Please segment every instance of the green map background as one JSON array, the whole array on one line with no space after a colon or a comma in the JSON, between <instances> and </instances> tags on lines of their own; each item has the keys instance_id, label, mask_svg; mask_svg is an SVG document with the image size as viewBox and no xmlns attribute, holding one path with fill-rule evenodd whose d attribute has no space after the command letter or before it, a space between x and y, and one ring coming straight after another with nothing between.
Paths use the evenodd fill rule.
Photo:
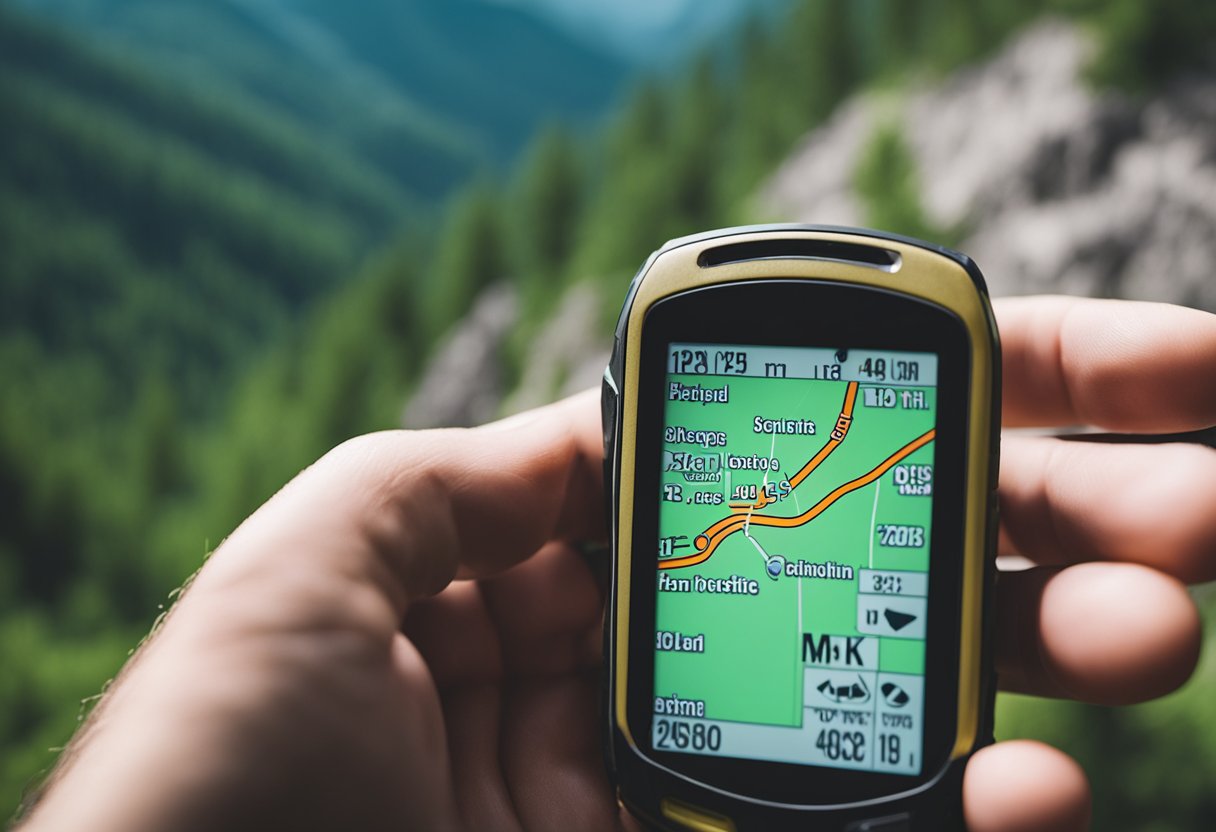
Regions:
<instances>
[{"instance_id":1,"label":"green map background","mask_svg":"<svg viewBox=\"0 0 1216 832\"><path fill-rule=\"evenodd\" d=\"M666 571L672 577L729 577L735 574L761 582L759 596L658 592L656 629L705 636L705 653L656 652L655 695L704 700L707 718L789 726L801 725L803 702L802 632L856 635L857 575L853 581L802 579L803 629L798 628L798 578L772 580L765 574L763 557L740 530L724 540L705 563ZM710 387L731 386L728 404L667 401L665 424L697 430L725 430L728 436L725 450L666 444L666 450L769 456L774 437L753 432L753 418L811 418L816 424L815 436L777 436L773 454L781 462L782 472L768 475L773 483L794 475L829 439L844 400L847 382L671 374L668 381ZM875 486L881 485L875 522L924 525L926 546L915 550L875 547L873 568L927 571L931 499L926 496L899 496L890 470L879 481L844 495L811 522L792 529L752 526L750 531L769 555L867 568ZM935 426L935 390L922 386L928 410L866 408L861 384L847 438L786 499L769 505L763 513L786 516L798 515L841 484L869 472L898 449ZM660 508L660 536L687 535L688 541L730 512L729 507L663 502ZM901 639L881 639L879 670L923 674L924 642ZM686 501L695 490L720 490L725 483L687 483L681 472L663 472L660 484L679 483ZM732 486L763 481L763 471L730 471ZM900 461L911 464L933 464L933 442ZM690 548L677 551L677 557L696 552Z\"/></svg>"}]
</instances>

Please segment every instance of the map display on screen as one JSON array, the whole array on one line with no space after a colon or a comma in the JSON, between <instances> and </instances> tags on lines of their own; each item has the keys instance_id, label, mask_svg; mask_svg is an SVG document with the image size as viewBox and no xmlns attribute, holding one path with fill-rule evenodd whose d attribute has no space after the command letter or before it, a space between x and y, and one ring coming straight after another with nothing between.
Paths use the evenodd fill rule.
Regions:
<instances>
[{"instance_id":1,"label":"map display on screen","mask_svg":"<svg viewBox=\"0 0 1216 832\"><path fill-rule=\"evenodd\" d=\"M932 353L674 342L667 351L657 563L653 746L661 750L913 775L921 774L938 360Z\"/></svg>"}]
</instances>

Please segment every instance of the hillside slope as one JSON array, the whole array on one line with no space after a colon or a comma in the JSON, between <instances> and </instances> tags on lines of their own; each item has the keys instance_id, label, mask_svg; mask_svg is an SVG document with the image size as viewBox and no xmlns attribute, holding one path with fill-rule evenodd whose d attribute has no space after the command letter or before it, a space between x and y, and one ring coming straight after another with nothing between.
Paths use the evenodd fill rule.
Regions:
<instances>
[{"instance_id":1,"label":"hillside slope","mask_svg":"<svg viewBox=\"0 0 1216 832\"><path fill-rule=\"evenodd\" d=\"M249 352L265 344L319 294L330 291L387 239L432 224L441 199L476 172L509 159L544 118L591 119L605 109L625 69L525 13L472 0L427 0L405 4L370 0L339 6L307 0L3 0L0 4L0 100L7 117L0 143L0 314L9 365L63 378L53 387L70 388L87 374L111 379L105 402L68 408L94 417L126 404L150 374L174 379L178 410L196 413L217 403L216 387Z\"/></svg>"},{"instance_id":2,"label":"hillside slope","mask_svg":"<svg viewBox=\"0 0 1216 832\"><path fill-rule=\"evenodd\" d=\"M810 134L763 188L758 202L764 218L838 224L869 224L891 216L884 202L904 195L863 186L864 168L886 170L895 190L900 176L915 184L920 203L910 208L924 231L935 232L973 256L984 271L994 295L1055 292L1171 301L1216 311L1216 234L1216 76L1182 76L1151 100L1095 90L1082 76L1094 46L1081 30L1059 21L1036 25L993 60L935 85L896 98L878 93L854 99L820 129Z\"/></svg>"},{"instance_id":3,"label":"hillside slope","mask_svg":"<svg viewBox=\"0 0 1216 832\"><path fill-rule=\"evenodd\" d=\"M1053 292L1171 301L1216 311L1216 233L1216 76L1183 76L1161 94L1145 100L1098 90L1083 77L1095 46L1079 27L1056 20L1034 25L990 59L920 88L860 93L843 102L823 125L809 133L758 189L749 220L871 226L908 233L955 246L973 256L984 271L993 296ZM517 305L489 304L511 320L486 329L486 300L441 343L419 387L421 400L403 410L407 427L474 422L490 413L481 391L501 388L500 348L522 314ZM606 343L591 322L609 319L609 311L585 312L588 302L610 308L621 300L587 284L558 304L521 361L520 388L503 393L509 407L518 408L594 384L606 353ZM469 344L483 344L479 351L465 354Z\"/></svg>"},{"instance_id":4,"label":"hillside slope","mask_svg":"<svg viewBox=\"0 0 1216 832\"><path fill-rule=\"evenodd\" d=\"M149 369L176 376L187 394L182 404L198 405L211 382L246 349L263 341L282 319L351 270L363 252L415 209L418 203L373 167L261 110L187 91L117 56L0 8L0 103L7 117L0 141L0 318L6 343L21 337L42 355L96 363L120 402L130 397L137 379Z\"/></svg>"}]
</instances>

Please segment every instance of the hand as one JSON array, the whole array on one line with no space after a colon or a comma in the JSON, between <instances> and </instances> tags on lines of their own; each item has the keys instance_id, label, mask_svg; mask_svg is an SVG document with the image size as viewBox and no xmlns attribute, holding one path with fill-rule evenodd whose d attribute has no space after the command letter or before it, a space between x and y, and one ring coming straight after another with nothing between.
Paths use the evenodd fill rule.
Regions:
<instances>
[{"instance_id":1,"label":"hand","mask_svg":"<svg viewBox=\"0 0 1216 832\"><path fill-rule=\"evenodd\" d=\"M1021 554L1039 565L1025 572L1003 573L998 584L996 660L1002 689L1111 705L1145 701L1172 691L1189 677L1199 656L1201 624L1184 584L1216 579L1216 450L1195 445L1108 444L1005 435L1002 442L1000 554ZM1049 297L1006 299L995 304L1003 347L1003 426L1056 428L1083 424L1114 432L1170 433L1200 429L1216 423L1216 315L1159 304ZM1002 743L978 753L967 770L964 795L968 825L974 832L1078 829L1086 826L1089 798L1083 774L1065 757L1035 743Z\"/></svg>"},{"instance_id":2,"label":"hand","mask_svg":"<svg viewBox=\"0 0 1216 832\"><path fill-rule=\"evenodd\" d=\"M603 770L596 706L602 597L585 559L567 542L603 536L598 413L594 396L588 395L476 430L378 434L346 442L297 478L242 525L208 562L158 634L134 658L65 754L31 820L32 828L115 830L222 828L605 829L633 826L614 799ZM1194 446L1112 446L1022 437L1006 439L1002 468L1003 549L1049 565L1002 577L998 594L998 666L1006 688L1104 702L1130 702L1161 695L1186 680L1198 656L1200 622L1181 581L1216 577L1216 451ZM1007 425L1092 423L1111 430L1182 431L1216 422L1216 317L1153 304L1026 298L1001 304ZM1012 741L983 750L972 761L963 787L968 823L975 832L1084 829L1090 805L1085 777L1069 758L1041 744Z\"/></svg>"}]
</instances>

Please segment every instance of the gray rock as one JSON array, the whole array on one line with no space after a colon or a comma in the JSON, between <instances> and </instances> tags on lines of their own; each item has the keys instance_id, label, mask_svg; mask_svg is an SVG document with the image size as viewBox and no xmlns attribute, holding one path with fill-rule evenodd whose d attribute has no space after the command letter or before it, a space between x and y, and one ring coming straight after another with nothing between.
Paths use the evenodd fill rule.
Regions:
<instances>
[{"instance_id":1,"label":"gray rock","mask_svg":"<svg viewBox=\"0 0 1216 832\"><path fill-rule=\"evenodd\" d=\"M853 189L853 175L859 160L860 152L875 131L882 102L872 97L856 97L847 101L835 112L824 126L809 133L792 155L782 164L764 187L755 202L763 220L790 221L857 226L864 224L863 208Z\"/></svg>"},{"instance_id":2,"label":"gray rock","mask_svg":"<svg viewBox=\"0 0 1216 832\"><path fill-rule=\"evenodd\" d=\"M503 408L507 412L516 412L535 407L598 384L608 360L608 345L599 323L603 317L604 300L593 284L579 283L568 290L553 313L529 346L520 383Z\"/></svg>"},{"instance_id":3,"label":"gray rock","mask_svg":"<svg viewBox=\"0 0 1216 832\"><path fill-rule=\"evenodd\" d=\"M522 379L513 391L504 390L503 347L519 320L519 305L516 291L507 284L498 284L483 291L469 312L437 346L417 389L404 410L402 425L414 429L482 424L504 414L526 410L598 384L608 359L608 345L601 333L602 298L594 286L584 282L569 289L531 343L524 358Z\"/></svg>"},{"instance_id":4,"label":"gray rock","mask_svg":"<svg viewBox=\"0 0 1216 832\"><path fill-rule=\"evenodd\" d=\"M900 127L918 167L925 215L941 226L967 229L962 247L983 267L994 294L1053 292L1166 300L1216 311L1216 80L1213 76L1184 79L1154 99L1139 102L1090 88L1082 75L1092 47L1080 30L1059 22L1047 22L1029 29L992 60L957 74L936 86L912 91L901 97L869 94L846 103L824 128L813 132L763 189L757 201L768 218L856 225L864 213L851 185L860 150L878 128L893 122Z\"/></svg>"},{"instance_id":5,"label":"gray rock","mask_svg":"<svg viewBox=\"0 0 1216 832\"><path fill-rule=\"evenodd\" d=\"M507 336L518 321L518 300L514 288L503 282L482 291L471 310L436 347L416 391L404 409L401 423L408 428L428 428L450 426L466 426L484 423L497 415L504 392L500 353Z\"/></svg>"}]
</instances>

